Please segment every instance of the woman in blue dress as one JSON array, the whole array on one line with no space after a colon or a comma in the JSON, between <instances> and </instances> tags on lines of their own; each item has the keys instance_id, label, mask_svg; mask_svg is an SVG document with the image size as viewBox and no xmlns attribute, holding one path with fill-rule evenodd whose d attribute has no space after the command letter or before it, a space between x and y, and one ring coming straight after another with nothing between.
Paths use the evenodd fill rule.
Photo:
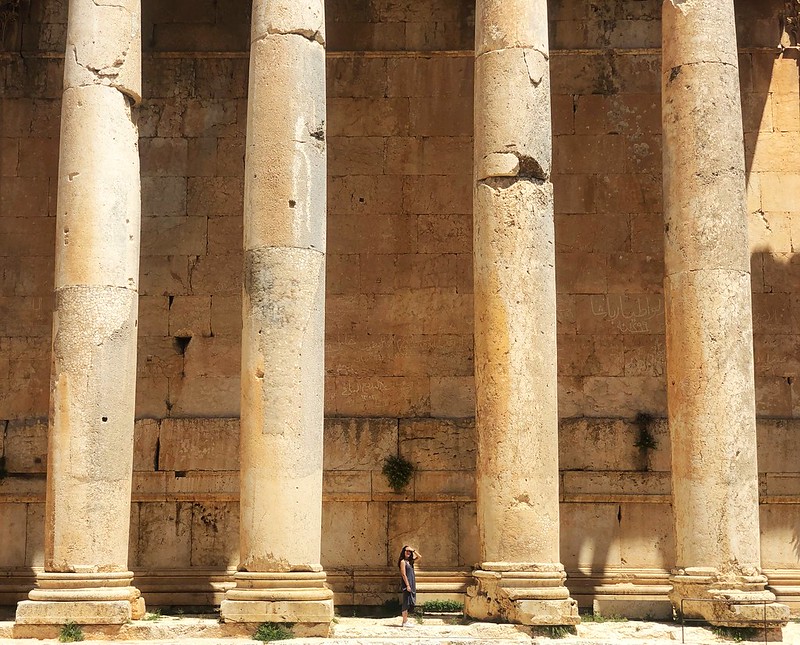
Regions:
<instances>
[{"instance_id":1,"label":"woman in blue dress","mask_svg":"<svg viewBox=\"0 0 800 645\"><path fill-rule=\"evenodd\" d=\"M421 558L419 551L410 546L404 545L398 560L401 576L402 602L401 606L402 612L402 622L401 627L409 627L408 618L409 609L413 611L416 604L416 591L415 570L414 568L415 562Z\"/></svg>"}]
</instances>

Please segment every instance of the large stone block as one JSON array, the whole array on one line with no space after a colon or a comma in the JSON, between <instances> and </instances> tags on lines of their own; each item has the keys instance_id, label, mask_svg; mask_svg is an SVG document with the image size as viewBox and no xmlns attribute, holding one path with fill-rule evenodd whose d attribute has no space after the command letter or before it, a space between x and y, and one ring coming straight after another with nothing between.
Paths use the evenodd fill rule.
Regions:
<instances>
[{"instance_id":1,"label":"large stone block","mask_svg":"<svg viewBox=\"0 0 800 645\"><path fill-rule=\"evenodd\" d=\"M666 504L627 503L620 506L618 514L620 542L620 552L621 562L627 566L668 570L675 565L675 540L671 507Z\"/></svg>"},{"instance_id":2,"label":"large stone block","mask_svg":"<svg viewBox=\"0 0 800 645\"><path fill-rule=\"evenodd\" d=\"M400 419L399 438L400 454L414 463L418 470L448 470L453 471L472 470L475 466L477 443L473 419L452 420L436 419Z\"/></svg>"},{"instance_id":3,"label":"large stone block","mask_svg":"<svg viewBox=\"0 0 800 645\"><path fill-rule=\"evenodd\" d=\"M333 418L326 420L324 434L324 469L328 471L337 470L380 470L386 457L396 454L398 437L397 419L347 419Z\"/></svg>"},{"instance_id":4,"label":"large stone block","mask_svg":"<svg viewBox=\"0 0 800 645\"><path fill-rule=\"evenodd\" d=\"M436 503L412 503L398 502L389 504L388 540L390 565L394 565L403 545L410 545L419 548L424 558L424 567L429 569L453 567L458 566L458 504L446 502Z\"/></svg>"},{"instance_id":5,"label":"large stone block","mask_svg":"<svg viewBox=\"0 0 800 645\"><path fill-rule=\"evenodd\" d=\"M445 418L455 418L472 417L475 413L475 397L474 378L470 376L456 377L432 377L430 383L430 410L431 416Z\"/></svg>"},{"instance_id":6,"label":"large stone block","mask_svg":"<svg viewBox=\"0 0 800 645\"><path fill-rule=\"evenodd\" d=\"M328 139L328 176L365 175L376 175L383 174L386 139L382 137L354 136L352 132L350 136L333 136Z\"/></svg>"},{"instance_id":7,"label":"large stone block","mask_svg":"<svg viewBox=\"0 0 800 645\"><path fill-rule=\"evenodd\" d=\"M213 217L241 217L243 210L243 179L239 177L189 177L188 184L187 213L191 216L215 218Z\"/></svg>"},{"instance_id":8,"label":"large stone block","mask_svg":"<svg viewBox=\"0 0 800 645\"><path fill-rule=\"evenodd\" d=\"M622 376L624 371L623 335L607 336L596 336L567 334L558 337L558 358L559 374L575 376L603 375L608 376Z\"/></svg>"},{"instance_id":9,"label":"large stone block","mask_svg":"<svg viewBox=\"0 0 800 645\"><path fill-rule=\"evenodd\" d=\"M160 451L160 422L155 419L140 419L135 422L134 433L134 451L133 468L134 472L140 471L147 472L155 471L159 469L159 465L157 462Z\"/></svg>"},{"instance_id":10,"label":"large stone block","mask_svg":"<svg viewBox=\"0 0 800 645\"><path fill-rule=\"evenodd\" d=\"M758 435L758 448L757 452L759 473L800 473L800 444L798 440L800 429L800 425L789 419L759 419L757 423Z\"/></svg>"},{"instance_id":11,"label":"large stone block","mask_svg":"<svg viewBox=\"0 0 800 645\"><path fill-rule=\"evenodd\" d=\"M153 138L144 138L139 142L141 161L141 172L143 176L186 177L188 168L188 140L176 137L168 138L155 137Z\"/></svg>"},{"instance_id":12,"label":"large stone block","mask_svg":"<svg viewBox=\"0 0 800 645\"><path fill-rule=\"evenodd\" d=\"M239 415L241 390L239 376L220 377L214 376L199 376L192 379L170 379L168 407L174 416L185 417L234 417Z\"/></svg>"},{"instance_id":13,"label":"large stone block","mask_svg":"<svg viewBox=\"0 0 800 645\"><path fill-rule=\"evenodd\" d=\"M593 503L589 504L561 503L560 508L560 516L561 556L562 562L567 570L585 568L594 571L601 571L608 567L617 567L621 565L620 537L620 524L617 518L621 508L616 504ZM591 531L587 531L585 527L591 527Z\"/></svg>"},{"instance_id":14,"label":"large stone block","mask_svg":"<svg viewBox=\"0 0 800 645\"><path fill-rule=\"evenodd\" d=\"M417 471L414 475L414 499L418 502L465 501L473 501L475 497L475 472L451 471Z\"/></svg>"},{"instance_id":15,"label":"large stone block","mask_svg":"<svg viewBox=\"0 0 800 645\"><path fill-rule=\"evenodd\" d=\"M211 336L211 295L199 295L197 296L175 296L169 300L169 335L174 336L190 337L199 336Z\"/></svg>"},{"instance_id":16,"label":"large stone block","mask_svg":"<svg viewBox=\"0 0 800 645\"><path fill-rule=\"evenodd\" d=\"M760 509L760 523L762 566L768 568L795 569L800 566L800 553L797 546L798 542L797 528L800 524L800 510L797 505L762 505Z\"/></svg>"},{"instance_id":17,"label":"large stone block","mask_svg":"<svg viewBox=\"0 0 800 645\"><path fill-rule=\"evenodd\" d=\"M340 501L350 502L355 501L372 501L372 471L355 471L328 471L323 473L323 501L329 502Z\"/></svg>"},{"instance_id":18,"label":"large stone block","mask_svg":"<svg viewBox=\"0 0 800 645\"><path fill-rule=\"evenodd\" d=\"M238 377L241 370L241 344L238 339L221 336L211 336L191 335L191 341L185 346L183 373L187 380L210 376L217 377ZM178 336L184 336L183 332L185 328L171 330ZM201 300L200 304L204 307L205 300ZM208 315L203 312L201 315Z\"/></svg>"},{"instance_id":19,"label":"large stone block","mask_svg":"<svg viewBox=\"0 0 800 645\"><path fill-rule=\"evenodd\" d=\"M221 419L187 418L185 419L165 419L161 422L159 464L159 470L176 471L190 471L203 470L214 471L237 470L239 462L239 419Z\"/></svg>"},{"instance_id":20,"label":"large stone block","mask_svg":"<svg viewBox=\"0 0 800 645\"><path fill-rule=\"evenodd\" d=\"M207 221L205 217L166 216L162 217L142 217L142 230L141 251L143 256L180 256L205 255L207 243Z\"/></svg>"},{"instance_id":21,"label":"large stone block","mask_svg":"<svg viewBox=\"0 0 800 645\"><path fill-rule=\"evenodd\" d=\"M185 502L171 502L138 503L138 528L133 560L131 566L147 569L176 569L191 566L190 558L192 535L192 504Z\"/></svg>"},{"instance_id":22,"label":"large stone block","mask_svg":"<svg viewBox=\"0 0 800 645\"><path fill-rule=\"evenodd\" d=\"M321 562L325 568L350 567L382 567L387 565L387 548L388 506L386 502L352 502L336 501L323 503L322 544Z\"/></svg>"},{"instance_id":23,"label":"large stone block","mask_svg":"<svg viewBox=\"0 0 800 645\"><path fill-rule=\"evenodd\" d=\"M9 421L5 430L5 470L10 473L45 473L47 458L47 434L48 428L46 420L27 420L23 421Z\"/></svg>"},{"instance_id":24,"label":"large stone block","mask_svg":"<svg viewBox=\"0 0 800 645\"><path fill-rule=\"evenodd\" d=\"M44 567L45 549L45 539L44 520L45 506L43 502L41 503L27 503L26 531L25 550L25 565L28 567Z\"/></svg>"},{"instance_id":25,"label":"large stone block","mask_svg":"<svg viewBox=\"0 0 800 645\"><path fill-rule=\"evenodd\" d=\"M142 178L142 213L143 217L157 216L182 216L187 214L187 181L185 177L163 177L151 176Z\"/></svg>"},{"instance_id":26,"label":"large stone block","mask_svg":"<svg viewBox=\"0 0 800 645\"><path fill-rule=\"evenodd\" d=\"M409 100L405 98L350 98L328 98L327 103L327 109L329 117L328 132L331 137L344 136L372 136L383 137L407 134L409 126Z\"/></svg>"},{"instance_id":27,"label":"large stone block","mask_svg":"<svg viewBox=\"0 0 800 645\"><path fill-rule=\"evenodd\" d=\"M237 503L193 503L191 515L191 567L236 567L239 563L239 509Z\"/></svg>"},{"instance_id":28,"label":"large stone block","mask_svg":"<svg viewBox=\"0 0 800 645\"><path fill-rule=\"evenodd\" d=\"M458 505L458 546L459 544L458 563L459 567L475 567L479 566L481 558L476 506L473 502Z\"/></svg>"},{"instance_id":29,"label":"large stone block","mask_svg":"<svg viewBox=\"0 0 800 645\"><path fill-rule=\"evenodd\" d=\"M357 377L343 376L341 377L328 377L327 382L333 389L332 396L326 396L329 414L337 416L385 416L408 417L428 416L430 409L430 379L426 377Z\"/></svg>"},{"instance_id":30,"label":"large stone block","mask_svg":"<svg viewBox=\"0 0 800 645\"><path fill-rule=\"evenodd\" d=\"M7 568L23 568L26 564L26 554L25 550L26 540L27 509L25 504L17 503L0 504L0 542L4 545L0 552L0 567Z\"/></svg>"}]
</instances>

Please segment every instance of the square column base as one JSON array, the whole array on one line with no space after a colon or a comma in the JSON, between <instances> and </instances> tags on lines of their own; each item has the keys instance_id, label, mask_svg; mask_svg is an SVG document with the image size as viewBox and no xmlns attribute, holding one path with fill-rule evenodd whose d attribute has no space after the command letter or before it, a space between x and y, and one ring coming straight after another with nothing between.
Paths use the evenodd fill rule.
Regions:
<instances>
[{"instance_id":1,"label":"square column base","mask_svg":"<svg viewBox=\"0 0 800 645\"><path fill-rule=\"evenodd\" d=\"M718 626L763 628L779 630L788 623L790 616L789 607L776 602L776 596L766 589L767 578L761 574L732 576L719 574L715 569L697 567L673 572L670 578L673 588L668 595L677 615L692 619L701 619Z\"/></svg>"},{"instance_id":2,"label":"square column base","mask_svg":"<svg viewBox=\"0 0 800 645\"><path fill-rule=\"evenodd\" d=\"M315 636L328 637L334 615L333 593L325 584L325 572L238 572L235 576L237 586L227 592L220 608L221 621L227 623L252 624L254 628L263 623L290 623L296 636L310 637Z\"/></svg>"},{"instance_id":3,"label":"square column base","mask_svg":"<svg viewBox=\"0 0 800 645\"><path fill-rule=\"evenodd\" d=\"M63 625L69 622L85 626L120 625L145 616L145 603L138 589L132 585L133 576L132 572L99 572L77 573L44 572L37 575L37 587L29 593L29 600L18 603L16 614L16 625Z\"/></svg>"},{"instance_id":4,"label":"square column base","mask_svg":"<svg viewBox=\"0 0 800 645\"><path fill-rule=\"evenodd\" d=\"M580 623L577 602L570 598L568 590L564 585L565 576L561 565L529 565L524 571L512 570L505 566L494 567L490 570L483 569L474 571L476 585L468 587L464 613L474 619L528 625L551 626L571 626Z\"/></svg>"},{"instance_id":5,"label":"square column base","mask_svg":"<svg viewBox=\"0 0 800 645\"><path fill-rule=\"evenodd\" d=\"M225 600L221 604L220 611L221 619L226 623L241 623L252 624L254 628L263 623L289 623L293 625L292 630L296 636L307 637L325 637L329 636L334 613L333 600L305 601L293 601Z\"/></svg>"},{"instance_id":6,"label":"square column base","mask_svg":"<svg viewBox=\"0 0 800 645\"><path fill-rule=\"evenodd\" d=\"M125 600L99 601L62 601L30 600L22 601L17 605L16 620L16 625L57 625L62 626L69 622L79 625L122 625L145 614L144 599L140 598L133 602Z\"/></svg>"}]
</instances>

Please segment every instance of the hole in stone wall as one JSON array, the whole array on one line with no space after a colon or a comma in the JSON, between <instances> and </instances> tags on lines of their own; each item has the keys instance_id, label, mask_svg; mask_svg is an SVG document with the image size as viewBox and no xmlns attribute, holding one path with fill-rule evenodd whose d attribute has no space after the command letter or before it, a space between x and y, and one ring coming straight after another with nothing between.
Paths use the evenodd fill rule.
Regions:
<instances>
[{"instance_id":1,"label":"hole in stone wall","mask_svg":"<svg viewBox=\"0 0 800 645\"><path fill-rule=\"evenodd\" d=\"M177 354L184 355L187 348L192 338L191 336L175 336L173 340L173 345Z\"/></svg>"},{"instance_id":2,"label":"hole in stone wall","mask_svg":"<svg viewBox=\"0 0 800 645\"><path fill-rule=\"evenodd\" d=\"M290 200L289 199L288 204L290 208L295 208L296 204L296 201L294 200Z\"/></svg>"},{"instance_id":3,"label":"hole in stone wall","mask_svg":"<svg viewBox=\"0 0 800 645\"><path fill-rule=\"evenodd\" d=\"M101 420L102 420L103 423L106 423L108 421L108 417L104 416L103 416Z\"/></svg>"}]
</instances>

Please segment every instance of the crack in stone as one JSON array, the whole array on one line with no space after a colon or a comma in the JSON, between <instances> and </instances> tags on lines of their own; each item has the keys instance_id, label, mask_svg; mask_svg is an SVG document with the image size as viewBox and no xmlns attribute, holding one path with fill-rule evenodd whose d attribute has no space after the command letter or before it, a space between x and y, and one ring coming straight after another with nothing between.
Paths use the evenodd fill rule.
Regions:
<instances>
[{"instance_id":1,"label":"crack in stone","mask_svg":"<svg viewBox=\"0 0 800 645\"><path fill-rule=\"evenodd\" d=\"M283 30L273 27L267 28L267 34L255 40L260 40L264 38L268 35L278 35L282 36L295 35L300 36L312 42L316 42L325 47L325 41L322 35L321 29L299 28Z\"/></svg>"},{"instance_id":2,"label":"crack in stone","mask_svg":"<svg viewBox=\"0 0 800 645\"><path fill-rule=\"evenodd\" d=\"M531 83L537 88L546 76L549 66L549 57L547 53L537 49L529 48L523 49L523 59L525 63Z\"/></svg>"}]
</instances>

